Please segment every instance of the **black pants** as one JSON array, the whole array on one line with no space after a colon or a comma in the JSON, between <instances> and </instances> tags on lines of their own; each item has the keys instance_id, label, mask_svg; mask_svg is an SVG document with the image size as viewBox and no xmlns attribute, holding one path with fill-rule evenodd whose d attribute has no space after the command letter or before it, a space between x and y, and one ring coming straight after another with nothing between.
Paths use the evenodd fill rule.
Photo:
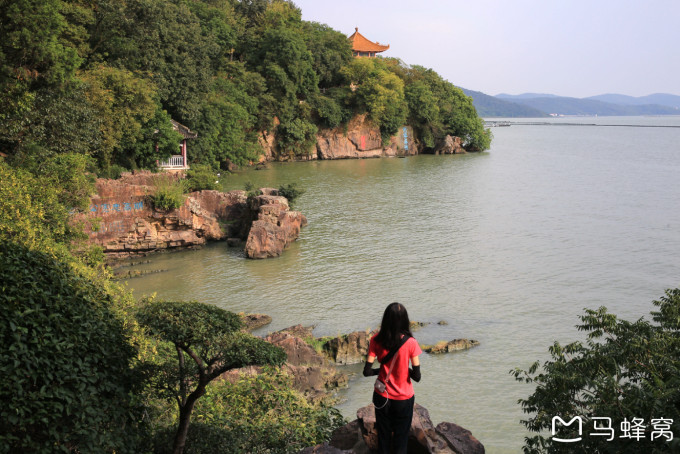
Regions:
<instances>
[{"instance_id":1,"label":"black pants","mask_svg":"<svg viewBox=\"0 0 680 454\"><path fill-rule=\"evenodd\" d=\"M407 453L407 449L408 437L412 420L414 406L415 396L405 400L390 400L385 406L385 398L374 392L373 397L373 402L376 408L376 422L378 438L378 452L382 454L393 452L397 454ZM394 448L392 452L390 448Z\"/></svg>"}]
</instances>

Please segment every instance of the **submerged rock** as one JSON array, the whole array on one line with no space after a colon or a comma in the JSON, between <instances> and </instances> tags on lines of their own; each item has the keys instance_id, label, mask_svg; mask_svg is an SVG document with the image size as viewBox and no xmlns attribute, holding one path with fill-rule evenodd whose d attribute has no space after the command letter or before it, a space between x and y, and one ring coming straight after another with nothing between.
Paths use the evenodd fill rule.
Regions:
<instances>
[{"instance_id":1,"label":"submerged rock","mask_svg":"<svg viewBox=\"0 0 680 454\"><path fill-rule=\"evenodd\" d=\"M416 331L428 325L429 323L424 322L412 321L410 323L410 327L411 331Z\"/></svg>"},{"instance_id":2,"label":"submerged rock","mask_svg":"<svg viewBox=\"0 0 680 454\"><path fill-rule=\"evenodd\" d=\"M239 313L239 315L244 324L244 329L247 331L252 331L267 325L272 322L272 317L268 315L264 314L249 314Z\"/></svg>"},{"instance_id":3,"label":"submerged rock","mask_svg":"<svg viewBox=\"0 0 680 454\"><path fill-rule=\"evenodd\" d=\"M435 354L447 353L455 351L465 350L479 345L479 342L475 340L465 339L456 339L446 342L445 340L434 345L425 345L421 346L422 350L426 352L426 353Z\"/></svg>"}]
</instances>

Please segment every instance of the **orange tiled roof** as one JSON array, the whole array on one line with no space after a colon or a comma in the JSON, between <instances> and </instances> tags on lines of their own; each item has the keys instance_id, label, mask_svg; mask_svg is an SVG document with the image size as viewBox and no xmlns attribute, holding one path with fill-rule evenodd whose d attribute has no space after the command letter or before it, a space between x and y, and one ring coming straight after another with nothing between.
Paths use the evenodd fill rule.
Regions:
<instances>
[{"instance_id":1,"label":"orange tiled roof","mask_svg":"<svg viewBox=\"0 0 680 454\"><path fill-rule=\"evenodd\" d=\"M349 37L352 43L352 50L356 52L382 52L389 49L390 45L382 45L379 43L370 41L358 32L358 26L353 34Z\"/></svg>"}]
</instances>

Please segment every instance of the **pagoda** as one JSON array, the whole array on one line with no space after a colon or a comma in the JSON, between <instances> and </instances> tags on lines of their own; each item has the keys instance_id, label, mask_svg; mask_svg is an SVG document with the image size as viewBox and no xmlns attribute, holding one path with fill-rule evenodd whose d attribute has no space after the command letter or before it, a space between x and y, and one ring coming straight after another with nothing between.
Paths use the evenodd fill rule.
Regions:
<instances>
[{"instance_id":1,"label":"pagoda","mask_svg":"<svg viewBox=\"0 0 680 454\"><path fill-rule=\"evenodd\" d=\"M389 49L390 45L383 45L377 42L370 41L358 32L358 27L355 28L355 33L348 38L351 42L353 54L354 57L367 57L371 58L376 56L376 54Z\"/></svg>"}]
</instances>

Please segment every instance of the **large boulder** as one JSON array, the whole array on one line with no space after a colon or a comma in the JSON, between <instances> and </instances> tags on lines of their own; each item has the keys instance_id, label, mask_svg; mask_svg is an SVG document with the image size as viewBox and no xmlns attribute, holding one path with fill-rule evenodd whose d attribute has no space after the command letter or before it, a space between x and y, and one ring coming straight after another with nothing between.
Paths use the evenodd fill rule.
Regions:
<instances>
[{"instance_id":1,"label":"large boulder","mask_svg":"<svg viewBox=\"0 0 680 454\"><path fill-rule=\"evenodd\" d=\"M244 330L250 332L267 325L272 322L272 317L268 315L264 314L249 314L239 313L239 316L243 322L244 326Z\"/></svg>"},{"instance_id":2,"label":"large boulder","mask_svg":"<svg viewBox=\"0 0 680 454\"><path fill-rule=\"evenodd\" d=\"M265 337L266 341L278 346L286 352L287 356L287 363L294 365L322 365L325 363L324 359L318 352L302 339L294 336L287 332L280 331Z\"/></svg>"},{"instance_id":3,"label":"large boulder","mask_svg":"<svg viewBox=\"0 0 680 454\"><path fill-rule=\"evenodd\" d=\"M375 332L367 331L357 331L327 340L323 345L323 350L326 355L335 362L339 364L356 364L364 361L368 353L370 339Z\"/></svg>"},{"instance_id":4,"label":"large boulder","mask_svg":"<svg viewBox=\"0 0 680 454\"><path fill-rule=\"evenodd\" d=\"M298 211L289 211L288 201L285 197L270 195L261 195L252 199L250 208L254 219L246 240L245 251L247 257L257 259L280 256L283 251L287 246L298 238L301 228L307 224L307 218Z\"/></svg>"},{"instance_id":5,"label":"large boulder","mask_svg":"<svg viewBox=\"0 0 680 454\"><path fill-rule=\"evenodd\" d=\"M462 141L461 137L446 135L443 139L438 142L433 150L434 154L465 154L466 150L463 148Z\"/></svg>"},{"instance_id":6,"label":"large boulder","mask_svg":"<svg viewBox=\"0 0 680 454\"><path fill-rule=\"evenodd\" d=\"M453 448L454 452L469 454L484 454L485 450L483 445L475 438L469 430L450 422L442 422L436 426L436 433L442 438Z\"/></svg>"},{"instance_id":7,"label":"large boulder","mask_svg":"<svg viewBox=\"0 0 680 454\"><path fill-rule=\"evenodd\" d=\"M483 445L467 430L453 423L444 422L435 427L430 419L429 412L419 404L415 404L408 442L408 453L413 454L425 454L429 453L446 454L484 454L485 450ZM336 430L328 443L309 448L301 452L316 453L363 453L376 451L378 442L375 411L375 407L371 404L361 408L357 411L357 419Z\"/></svg>"},{"instance_id":8,"label":"large boulder","mask_svg":"<svg viewBox=\"0 0 680 454\"><path fill-rule=\"evenodd\" d=\"M347 385L348 380L347 375L340 372L303 339L291 333L299 333L305 337L309 329L297 326L268 335L265 340L283 349L287 355L287 362L283 368L293 377L293 387L304 393L313 400L324 400L328 390Z\"/></svg>"}]
</instances>

